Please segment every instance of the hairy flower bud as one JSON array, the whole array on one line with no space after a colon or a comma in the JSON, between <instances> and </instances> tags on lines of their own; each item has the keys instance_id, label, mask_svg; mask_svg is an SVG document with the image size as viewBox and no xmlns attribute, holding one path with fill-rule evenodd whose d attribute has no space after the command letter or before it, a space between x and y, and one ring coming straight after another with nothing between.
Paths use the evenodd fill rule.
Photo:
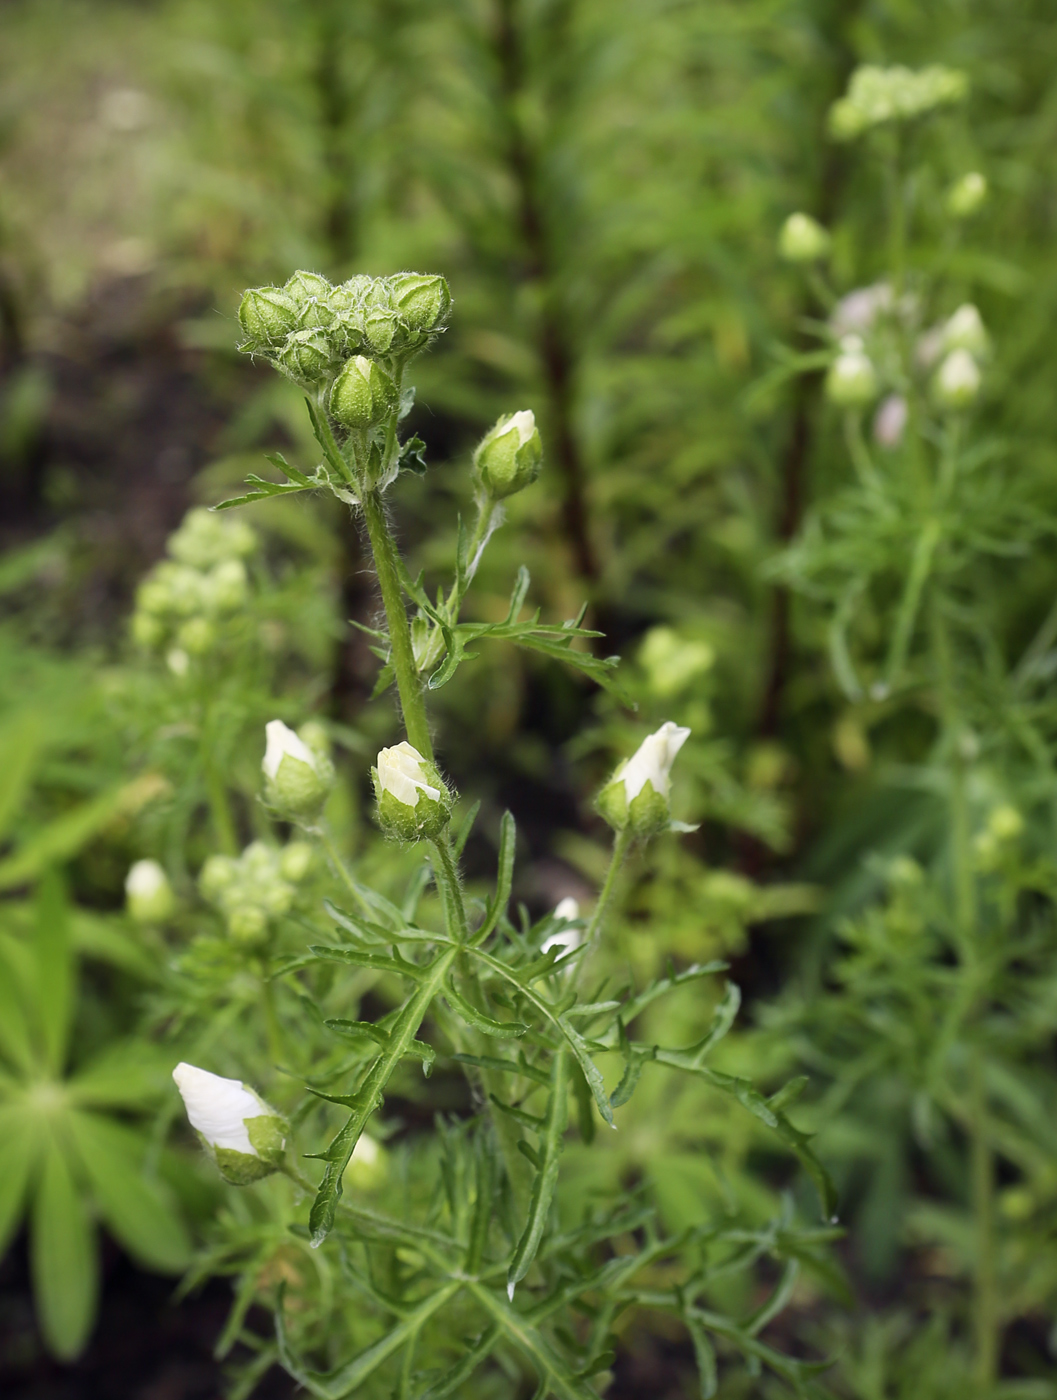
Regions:
<instances>
[{"instance_id":1,"label":"hairy flower bud","mask_svg":"<svg viewBox=\"0 0 1057 1400\"><path fill-rule=\"evenodd\" d=\"M951 186L946 195L945 204L947 212L954 218L963 219L972 216L986 200L988 192L988 182L981 172L973 171L965 174Z\"/></svg>"},{"instance_id":2,"label":"hairy flower bud","mask_svg":"<svg viewBox=\"0 0 1057 1400\"><path fill-rule=\"evenodd\" d=\"M219 1076L181 1061L173 1071L173 1078L184 1101L189 1121L223 1176L232 1184L245 1185L269 1175L281 1165L285 1145L286 1125L281 1117L253 1090L240 1081Z\"/></svg>"},{"instance_id":3,"label":"hairy flower bud","mask_svg":"<svg viewBox=\"0 0 1057 1400\"><path fill-rule=\"evenodd\" d=\"M787 218L779 234L779 253L782 258L793 263L810 263L824 258L829 252L831 240L827 231L813 217L798 211Z\"/></svg>"},{"instance_id":4,"label":"hairy flower bud","mask_svg":"<svg viewBox=\"0 0 1057 1400\"><path fill-rule=\"evenodd\" d=\"M262 765L265 782L265 800L281 815L294 820L309 821L317 818L333 785L334 777L333 766L325 755L312 748L278 718L266 724L266 750Z\"/></svg>"},{"instance_id":5,"label":"hairy flower bud","mask_svg":"<svg viewBox=\"0 0 1057 1400\"><path fill-rule=\"evenodd\" d=\"M294 301L284 290L270 286L248 289L243 295L238 312L238 318L247 338L245 349L260 347L276 347L283 342L287 334L298 327L298 308Z\"/></svg>"},{"instance_id":6,"label":"hairy flower bud","mask_svg":"<svg viewBox=\"0 0 1057 1400\"><path fill-rule=\"evenodd\" d=\"M386 835L407 842L437 837L450 821L453 798L434 763L424 758L407 740L395 746L383 749L378 753L377 766L372 772L377 800L379 821Z\"/></svg>"},{"instance_id":7,"label":"hairy flower bud","mask_svg":"<svg viewBox=\"0 0 1057 1400\"><path fill-rule=\"evenodd\" d=\"M825 383L826 396L836 405L846 408L863 408L876 398L878 391L877 375L872 362L862 349L862 342L856 336L845 336L841 343L841 352L830 367Z\"/></svg>"},{"instance_id":8,"label":"hairy flower bud","mask_svg":"<svg viewBox=\"0 0 1057 1400\"><path fill-rule=\"evenodd\" d=\"M944 408L955 411L967 408L977 397L981 382L980 371L972 355L964 347L952 351L945 357L933 380L933 392L938 403Z\"/></svg>"},{"instance_id":9,"label":"hairy flower bud","mask_svg":"<svg viewBox=\"0 0 1057 1400\"><path fill-rule=\"evenodd\" d=\"M164 922L175 909L175 898L165 870L156 860L144 859L134 863L128 871L125 882L126 902L129 914L137 923L150 924Z\"/></svg>"},{"instance_id":10,"label":"hairy flower bud","mask_svg":"<svg viewBox=\"0 0 1057 1400\"><path fill-rule=\"evenodd\" d=\"M347 361L334 383L330 398L330 412L336 420L348 429L365 429L381 423L396 408L397 392L395 382L376 362L358 354Z\"/></svg>"},{"instance_id":11,"label":"hairy flower bud","mask_svg":"<svg viewBox=\"0 0 1057 1400\"><path fill-rule=\"evenodd\" d=\"M400 273L389 279L393 302L400 318L411 332L417 333L430 332L441 327L450 309L451 297L447 282L442 276L413 273Z\"/></svg>"},{"instance_id":12,"label":"hairy flower bud","mask_svg":"<svg viewBox=\"0 0 1057 1400\"><path fill-rule=\"evenodd\" d=\"M335 318L335 314L329 302L333 290L328 280L319 274L298 270L288 280L282 291L293 306L297 319L297 326L302 329L329 329Z\"/></svg>"},{"instance_id":13,"label":"hairy flower bud","mask_svg":"<svg viewBox=\"0 0 1057 1400\"><path fill-rule=\"evenodd\" d=\"M304 329L290 334L276 357L277 364L289 378L304 388L315 389L329 377L333 369L332 349L328 340L318 329Z\"/></svg>"},{"instance_id":14,"label":"hairy flower bud","mask_svg":"<svg viewBox=\"0 0 1057 1400\"><path fill-rule=\"evenodd\" d=\"M523 410L512 415L501 417L474 452L474 470L485 490L496 499L503 499L524 489L533 483L539 475L542 464L542 444L532 410Z\"/></svg>"},{"instance_id":15,"label":"hairy flower bud","mask_svg":"<svg viewBox=\"0 0 1057 1400\"><path fill-rule=\"evenodd\" d=\"M648 836L664 828L670 820L670 771L675 758L691 731L669 721L645 739L633 756L619 765L612 777L599 794L596 807L604 818L617 832L629 827L637 836Z\"/></svg>"}]
</instances>

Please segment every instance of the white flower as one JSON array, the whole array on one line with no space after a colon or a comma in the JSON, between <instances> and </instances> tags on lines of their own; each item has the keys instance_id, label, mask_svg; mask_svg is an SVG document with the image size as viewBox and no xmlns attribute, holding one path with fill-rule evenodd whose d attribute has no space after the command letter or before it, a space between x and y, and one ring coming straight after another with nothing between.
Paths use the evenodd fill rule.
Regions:
<instances>
[{"instance_id":1,"label":"white flower","mask_svg":"<svg viewBox=\"0 0 1057 1400\"><path fill-rule=\"evenodd\" d=\"M377 762L378 777L381 791L389 793L399 802L412 808L416 807L420 792L435 802L441 798L441 790L428 782L424 768L424 757L406 740L397 745L379 751Z\"/></svg>"},{"instance_id":2,"label":"white flower","mask_svg":"<svg viewBox=\"0 0 1057 1400\"><path fill-rule=\"evenodd\" d=\"M679 726L670 721L664 723L659 730L646 738L626 765L615 776L623 783L628 804L632 802L649 782L657 794L666 799L670 792L670 771L675 758L691 732L689 728Z\"/></svg>"},{"instance_id":3,"label":"white flower","mask_svg":"<svg viewBox=\"0 0 1057 1400\"><path fill-rule=\"evenodd\" d=\"M573 896L567 896L561 900L555 908L554 913L554 918L567 922L574 922L579 919L580 914L579 903Z\"/></svg>"},{"instance_id":4,"label":"white flower","mask_svg":"<svg viewBox=\"0 0 1057 1400\"><path fill-rule=\"evenodd\" d=\"M579 947L583 940L583 931L578 928L567 927L548 936L541 945L541 952L545 954L555 948L559 948L565 951L571 951ZM553 911L554 921L565 924L575 923L580 917L579 903L575 898L568 896L560 901Z\"/></svg>"},{"instance_id":5,"label":"white flower","mask_svg":"<svg viewBox=\"0 0 1057 1400\"><path fill-rule=\"evenodd\" d=\"M255 1157L260 1155L250 1139L246 1121L261 1117L274 1117L274 1112L259 1096L240 1081L223 1077L181 1061L173 1071L173 1076L184 1102L189 1120L210 1148L226 1149Z\"/></svg>"},{"instance_id":6,"label":"white flower","mask_svg":"<svg viewBox=\"0 0 1057 1400\"><path fill-rule=\"evenodd\" d=\"M280 720L276 719L266 724L266 750L262 765L263 771L268 778L274 781L277 777L280 765L285 757L291 757L314 769L316 765L316 757L300 737Z\"/></svg>"}]
</instances>

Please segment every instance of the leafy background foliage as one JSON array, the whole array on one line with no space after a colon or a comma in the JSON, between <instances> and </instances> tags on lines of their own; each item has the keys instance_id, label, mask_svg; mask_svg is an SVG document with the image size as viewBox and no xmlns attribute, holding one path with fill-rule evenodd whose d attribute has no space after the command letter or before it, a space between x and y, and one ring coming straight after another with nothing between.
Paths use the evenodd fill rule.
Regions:
<instances>
[{"instance_id":1,"label":"leafy background foliage","mask_svg":"<svg viewBox=\"0 0 1057 1400\"><path fill-rule=\"evenodd\" d=\"M428 474L402 480L395 518L413 569L435 590L469 506L466 452L501 410L534 407L549 450L542 485L514 501L468 601L476 623L501 623L522 560L545 623L574 616L585 599L639 712L524 651L489 645L435 696L439 747L459 788L484 802L466 856L486 895L505 806L522 833L514 894L538 918L567 893L588 898L604 870L605 844L589 796L614 759L665 718L693 727L675 813L703 827L642 857L612 935L619 964L643 984L666 969L731 956L746 1002L722 1049L721 1071L771 1089L804 1072L811 1082L791 1112L839 1178L843 1241L801 1245L812 1198L756 1119L647 1062L621 1132L567 1146L568 1222L600 1191L648 1191L668 1232L719 1230L712 1252L757 1250L763 1270L713 1287L727 1312L749 1318L773 1295L776 1263L810 1259L761 1328L779 1350L838 1358L823 1383L848 1396L965 1394L977 1258L961 1070L936 1078L931 1009L947 994L953 943L945 887L951 826L930 706L849 699L828 663L834 582L876 560L888 572L859 622L857 657L884 655L904 564L902 537L860 517L824 557L782 551L813 513L839 512L851 479L840 422L793 358L812 349L813 294L775 255L776 230L792 208L807 208L834 232L833 278L843 292L886 275L879 163L825 138L825 114L857 62L951 63L970 74L970 103L920 136L910 267L945 278L941 311L975 300L997 348L973 434L991 449L963 511L968 530L1002 523L1019 555L972 558L972 587L958 598L966 720L984 757L969 778L972 837L1002 802L1023 816L1021 844L977 872L990 947L983 1078L994 1115L996 1249L1002 1297L1004 1394L1048 1394L1053 1382L1052 967L1052 554L1044 531L1054 508L1053 25L1046 5L764 3L518 0L120 5L24 0L4 8L0 140L0 465L8 507L2 528L3 928L3 1110L18 1114L45 1061L65 1108L151 1208L121 1227L86 1136L50 1117L31 1165L32 1133L3 1133L5 1214L13 1228L26 1207L43 1343L72 1356L90 1328L96 1221L147 1267L179 1270L191 1235L210 1242L195 1268L236 1276L236 1314L218 1344L249 1385L275 1354L244 1349L253 1303L299 1294L293 1351L341 1332L328 1263L286 1227L300 1217L288 1182L225 1198L223 1229L209 1234L217 1189L177 1131L165 1072L218 1024L211 1064L233 1074L275 1050L244 1014L262 985L225 957L221 923L194 891L203 857L267 833L255 796L262 720L323 715L344 777L329 819L363 877L399 899L415 864L372 834L365 771L377 745L397 737L389 710L367 704L378 670L367 638L342 624L379 622L361 540L338 511L317 500L252 506L262 545L254 581L254 643L240 650L210 719L127 642L133 591L191 502L221 500L276 447L302 466L316 460L297 392L234 356L238 289L311 266L335 277L418 265L445 273L457 299L452 329L418 368L413 428L428 442ZM401 1073L388 1191L430 1202L436 1178L476 1172L473 1143L455 1126L416 1167L406 1139L424 1140L434 1111L469 1111L457 1074ZM689 1393L693 1345L634 1307L622 1316L613 1393ZM125 868L141 854L165 860L181 903L165 933L135 929L121 907ZM715 1009L700 982L643 1014L642 1040L694 1044ZM938 196L966 168L985 170L993 195L956 244ZM334 1019L392 1010L399 986L366 970ZM197 736L212 723L220 736L229 813L212 801ZM328 943L326 871L314 870L301 909ZM43 1194L60 1197L71 1225L58 1238L33 1226ZM78 1100L77 1083L111 1072L116 1097ZM458 1191L429 1207L458 1236ZM724 1394L768 1385L721 1366ZM282 925L276 949L301 949L304 931ZM383 1240L379 1268L414 1269ZM21 1169L35 1173L36 1197L15 1190ZM141 1077L120 1068L131 1036Z\"/></svg>"}]
</instances>

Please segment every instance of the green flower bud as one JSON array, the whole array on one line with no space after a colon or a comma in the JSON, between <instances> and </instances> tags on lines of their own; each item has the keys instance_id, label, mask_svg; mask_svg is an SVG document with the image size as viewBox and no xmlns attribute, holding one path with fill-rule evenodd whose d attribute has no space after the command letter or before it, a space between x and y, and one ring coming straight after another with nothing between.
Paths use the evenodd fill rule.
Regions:
<instances>
[{"instance_id":1,"label":"green flower bud","mask_svg":"<svg viewBox=\"0 0 1057 1400\"><path fill-rule=\"evenodd\" d=\"M319 330L305 329L290 334L277 357L277 364L294 382L305 388L314 389L330 377L333 370L333 358L329 341Z\"/></svg>"},{"instance_id":2,"label":"green flower bud","mask_svg":"<svg viewBox=\"0 0 1057 1400\"><path fill-rule=\"evenodd\" d=\"M871 361L862 349L862 341L856 336L845 336L841 343L841 352L830 367L825 383L826 396L835 404L844 408L859 408L867 406L876 398L879 388L876 372Z\"/></svg>"},{"instance_id":3,"label":"green flower bud","mask_svg":"<svg viewBox=\"0 0 1057 1400\"><path fill-rule=\"evenodd\" d=\"M670 823L670 771L676 756L690 734L690 729L667 722L645 739L631 759L620 764L598 795L596 805L600 814L618 832L629 827L636 836L647 837L665 828Z\"/></svg>"},{"instance_id":4,"label":"green flower bud","mask_svg":"<svg viewBox=\"0 0 1057 1400\"><path fill-rule=\"evenodd\" d=\"M204 592L209 607L216 612L233 612L239 610L246 602L248 595L248 580L245 567L240 559L229 559L215 566L208 575Z\"/></svg>"},{"instance_id":5,"label":"green flower bud","mask_svg":"<svg viewBox=\"0 0 1057 1400\"><path fill-rule=\"evenodd\" d=\"M484 489L495 499L503 499L524 489L538 478L542 464L542 444L532 411L525 410L500 418L474 452L474 470Z\"/></svg>"},{"instance_id":6,"label":"green flower bud","mask_svg":"<svg viewBox=\"0 0 1057 1400\"><path fill-rule=\"evenodd\" d=\"M150 924L162 923L169 918L175 907L175 898L166 873L158 862L150 859L136 861L130 868L125 881L126 901L128 912L137 923Z\"/></svg>"},{"instance_id":7,"label":"green flower bud","mask_svg":"<svg viewBox=\"0 0 1057 1400\"><path fill-rule=\"evenodd\" d=\"M395 382L377 363L362 356L355 356L346 362L334 384L330 398L330 412L335 419L348 429L364 429L380 424L394 411L397 403L397 392Z\"/></svg>"},{"instance_id":8,"label":"green flower bud","mask_svg":"<svg viewBox=\"0 0 1057 1400\"><path fill-rule=\"evenodd\" d=\"M335 312L331 305L332 287L328 280L319 274L298 270L289 279L282 290L295 310L296 326L301 329L329 329L335 319Z\"/></svg>"},{"instance_id":9,"label":"green flower bud","mask_svg":"<svg viewBox=\"0 0 1057 1400\"><path fill-rule=\"evenodd\" d=\"M372 770L380 823L387 836L407 842L435 838L447 825L451 816L452 796L435 765L426 759L406 740L393 747L384 748L378 753L377 768Z\"/></svg>"},{"instance_id":10,"label":"green flower bud","mask_svg":"<svg viewBox=\"0 0 1057 1400\"><path fill-rule=\"evenodd\" d=\"M363 331L366 347L374 353L380 355L387 354L393 346L398 330L397 318L393 312L384 310L376 310L366 313L363 322Z\"/></svg>"},{"instance_id":11,"label":"green flower bud","mask_svg":"<svg viewBox=\"0 0 1057 1400\"><path fill-rule=\"evenodd\" d=\"M195 508L188 512L179 528L169 540L168 551L174 559L197 570L206 570L224 561L249 556L258 548L258 538L253 528L244 520L227 515L222 515L204 508Z\"/></svg>"},{"instance_id":12,"label":"green flower bud","mask_svg":"<svg viewBox=\"0 0 1057 1400\"><path fill-rule=\"evenodd\" d=\"M183 1099L190 1123L223 1176L232 1184L245 1185L271 1174L282 1165L288 1125L256 1092L240 1081L222 1077L183 1062L173 1070L173 1077Z\"/></svg>"},{"instance_id":13,"label":"green flower bud","mask_svg":"<svg viewBox=\"0 0 1057 1400\"><path fill-rule=\"evenodd\" d=\"M212 623L206 617L196 617L190 619L181 625L176 634L177 645L190 656L202 656L212 648L216 640L216 632Z\"/></svg>"},{"instance_id":14,"label":"green flower bud","mask_svg":"<svg viewBox=\"0 0 1057 1400\"><path fill-rule=\"evenodd\" d=\"M265 800L281 815L293 820L312 821L318 817L333 785L334 777L333 766L328 759L313 750L280 720L273 720L266 725L266 751L262 764L265 782Z\"/></svg>"},{"instance_id":15,"label":"green flower bud","mask_svg":"<svg viewBox=\"0 0 1057 1400\"><path fill-rule=\"evenodd\" d=\"M254 946L264 941L268 925L268 916L265 910L256 903L235 904L227 912L227 923L228 933L234 942L248 946Z\"/></svg>"},{"instance_id":16,"label":"green flower bud","mask_svg":"<svg viewBox=\"0 0 1057 1400\"><path fill-rule=\"evenodd\" d=\"M831 242L829 233L815 220L805 213L799 212L789 216L782 227L779 237L779 253L784 260L794 263L808 263L820 260L828 254Z\"/></svg>"},{"instance_id":17,"label":"green flower bud","mask_svg":"<svg viewBox=\"0 0 1057 1400\"><path fill-rule=\"evenodd\" d=\"M158 647L164 639L166 631L164 624L153 612L143 610L141 606L133 615L131 622L131 632L133 640L138 646L152 650Z\"/></svg>"},{"instance_id":18,"label":"green flower bud","mask_svg":"<svg viewBox=\"0 0 1057 1400\"><path fill-rule=\"evenodd\" d=\"M294 841L287 844L280 853L279 870L284 880L298 883L306 877L312 865L314 856L313 848L307 842Z\"/></svg>"},{"instance_id":19,"label":"green flower bud","mask_svg":"<svg viewBox=\"0 0 1057 1400\"><path fill-rule=\"evenodd\" d=\"M212 903L218 902L225 891L229 889L237 879L238 864L232 857L224 855L212 855L205 862L200 872L198 882L199 889L205 899Z\"/></svg>"},{"instance_id":20,"label":"green flower bud","mask_svg":"<svg viewBox=\"0 0 1057 1400\"><path fill-rule=\"evenodd\" d=\"M401 273L389 279L392 298L401 319L413 333L431 332L441 327L451 308L451 295L446 281L442 276L411 273Z\"/></svg>"},{"instance_id":21,"label":"green flower bud","mask_svg":"<svg viewBox=\"0 0 1057 1400\"><path fill-rule=\"evenodd\" d=\"M964 347L952 351L943 361L933 380L933 393L940 406L948 410L957 411L969 407L977 397L981 382L980 371L972 355Z\"/></svg>"},{"instance_id":22,"label":"green flower bud","mask_svg":"<svg viewBox=\"0 0 1057 1400\"><path fill-rule=\"evenodd\" d=\"M298 327L298 309L293 299L283 290L271 286L249 289L243 295L237 316L247 337L246 349L257 347L273 347L281 345L287 334Z\"/></svg>"},{"instance_id":23,"label":"green flower bud","mask_svg":"<svg viewBox=\"0 0 1057 1400\"><path fill-rule=\"evenodd\" d=\"M953 217L959 219L967 218L974 214L986 200L988 192L988 181L979 171L966 172L947 192L945 203L947 212Z\"/></svg>"}]
</instances>

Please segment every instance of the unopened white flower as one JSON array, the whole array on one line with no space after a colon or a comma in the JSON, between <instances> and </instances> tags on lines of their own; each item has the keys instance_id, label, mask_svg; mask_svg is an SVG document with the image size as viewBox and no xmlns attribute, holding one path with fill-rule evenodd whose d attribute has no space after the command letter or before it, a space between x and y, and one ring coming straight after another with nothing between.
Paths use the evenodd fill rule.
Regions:
<instances>
[{"instance_id":1,"label":"unopened white flower","mask_svg":"<svg viewBox=\"0 0 1057 1400\"><path fill-rule=\"evenodd\" d=\"M580 946L583 940L583 932L580 928L566 926L551 934L541 943L541 952L545 954L555 948L561 949L565 952L574 950ZM562 925L576 924L580 917L579 903L575 898L568 896L561 900L555 908L552 916L554 921Z\"/></svg>"},{"instance_id":2,"label":"unopened white flower","mask_svg":"<svg viewBox=\"0 0 1057 1400\"><path fill-rule=\"evenodd\" d=\"M334 774L329 758L279 720L272 720L266 726L266 749L262 765L265 782L265 795L268 803L282 815L297 820L308 821L317 817L333 784Z\"/></svg>"},{"instance_id":3,"label":"unopened white flower","mask_svg":"<svg viewBox=\"0 0 1057 1400\"><path fill-rule=\"evenodd\" d=\"M882 402L874 419L873 428L874 439L883 447L891 449L897 447L902 440L908 419L908 406L906 398L898 394L890 394Z\"/></svg>"},{"instance_id":4,"label":"unopened white flower","mask_svg":"<svg viewBox=\"0 0 1057 1400\"><path fill-rule=\"evenodd\" d=\"M690 730L669 721L645 739L633 756L619 766L599 795L598 807L603 816L617 831L629 826L639 835L647 835L664 827L669 822L670 771L676 756L690 734Z\"/></svg>"},{"instance_id":5,"label":"unopened white flower","mask_svg":"<svg viewBox=\"0 0 1057 1400\"><path fill-rule=\"evenodd\" d=\"M474 452L474 469L479 480L493 498L501 499L519 492L536 480L541 469L543 450L533 411L523 410L499 419Z\"/></svg>"},{"instance_id":6,"label":"unopened white flower","mask_svg":"<svg viewBox=\"0 0 1057 1400\"><path fill-rule=\"evenodd\" d=\"M964 349L978 359L986 357L990 344L988 335L977 307L969 302L959 307L951 316L946 323L943 330L943 350L948 351Z\"/></svg>"},{"instance_id":7,"label":"unopened white flower","mask_svg":"<svg viewBox=\"0 0 1057 1400\"><path fill-rule=\"evenodd\" d=\"M841 345L841 352L830 367L825 383L825 391L828 398L838 406L846 408L863 408L876 398L878 390L877 376L872 362L861 348L848 345L853 339L858 341L858 337L846 336Z\"/></svg>"},{"instance_id":8,"label":"unopened white flower","mask_svg":"<svg viewBox=\"0 0 1057 1400\"><path fill-rule=\"evenodd\" d=\"M133 919L140 923L161 923L172 913L175 903L172 889L165 871L157 861L150 859L136 861L129 869L125 883L126 898L128 910Z\"/></svg>"},{"instance_id":9,"label":"unopened white flower","mask_svg":"<svg viewBox=\"0 0 1057 1400\"><path fill-rule=\"evenodd\" d=\"M183 1098L189 1121L224 1176L235 1184L247 1184L273 1172L281 1163L285 1139L285 1125L277 1113L254 1091L240 1081L223 1077L181 1061L173 1071L173 1078Z\"/></svg>"},{"instance_id":10,"label":"unopened white flower","mask_svg":"<svg viewBox=\"0 0 1057 1400\"><path fill-rule=\"evenodd\" d=\"M977 397L981 382L980 370L973 356L965 349L954 349L943 361L933 381L933 389L936 398L943 407L954 410L967 408Z\"/></svg>"},{"instance_id":11,"label":"unopened white flower","mask_svg":"<svg viewBox=\"0 0 1057 1400\"><path fill-rule=\"evenodd\" d=\"M406 740L397 745L381 749L374 772L379 818L384 830L396 839L408 841L438 836L450 818L452 797L436 767Z\"/></svg>"},{"instance_id":12,"label":"unopened white flower","mask_svg":"<svg viewBox=\"0 0 1057 1400\"><path fill-rule=\"evenodd\" d=\"M344 1183L351 1187L367 1191L374 1189L383 1182L388 1173L389 1155L385 1148L374 1138L363 1132L358 1140L343 1174Z\"/></svg>"}]
</instances>

